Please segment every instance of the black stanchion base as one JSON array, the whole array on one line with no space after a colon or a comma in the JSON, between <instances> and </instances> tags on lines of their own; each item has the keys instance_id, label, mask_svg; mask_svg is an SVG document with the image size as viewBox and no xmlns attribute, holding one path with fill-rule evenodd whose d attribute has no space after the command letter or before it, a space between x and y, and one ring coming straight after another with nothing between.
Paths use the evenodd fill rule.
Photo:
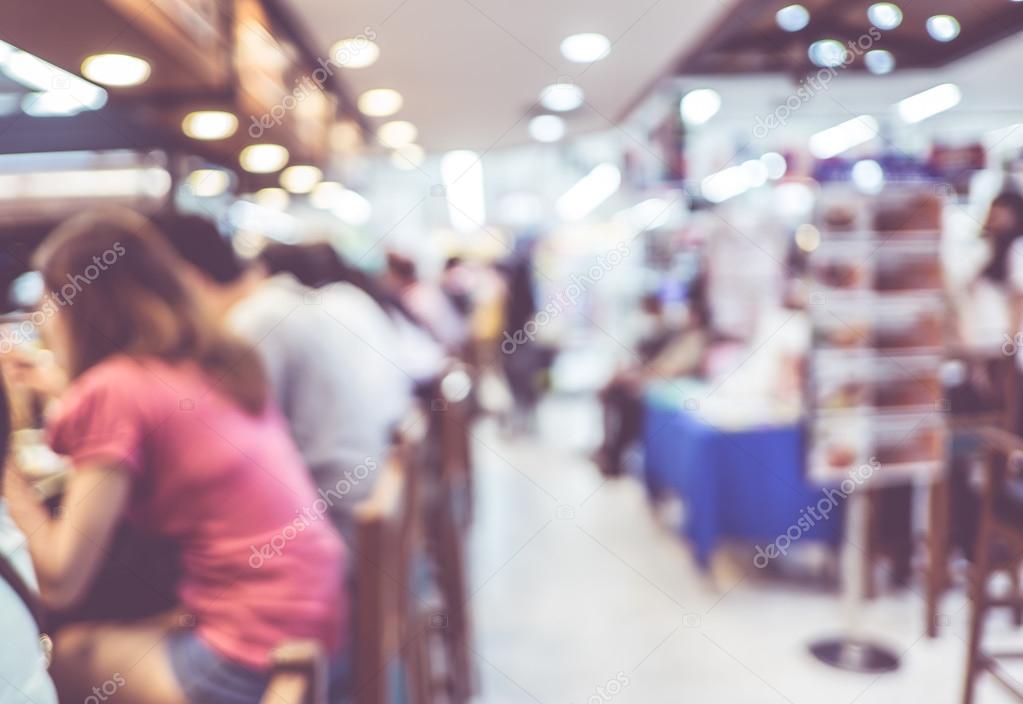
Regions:
<instances>
[{"instance_id":1,"label":"black stanchion base","mask_svg":"<svg viewBox=\"0 0 1023 704\"><path fill-rule=\"evenodd\" d=\"M810 652L819 660L831 666L844 670L863 673L877 674L897 670L900 664L898 656L876 644L847 638L834 638L816 642L810 645Z\"/></svg>"}]
</instances>

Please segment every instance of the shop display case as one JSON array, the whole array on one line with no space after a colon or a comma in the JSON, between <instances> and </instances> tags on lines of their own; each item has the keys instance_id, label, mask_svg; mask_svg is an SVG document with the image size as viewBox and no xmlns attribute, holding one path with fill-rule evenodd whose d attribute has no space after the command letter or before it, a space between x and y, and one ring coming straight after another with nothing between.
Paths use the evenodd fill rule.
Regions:
<instances>
[{"instance_id":1,"label":"shop display case","mask_svg":"<svg viewBox=\"0 0 1023 704\"><path fill-rule=\"evenodd\" d=\"M835 185L822 194L816 219L822 242L810 256L810 315L814 330L808 405L811 410L808 471L813 479L825 484L841 481L863 464L874 463L881 470L872 474L872 481L901 483L939 472L943 458L945 434L940 380L945 315L939 247L942 195L928 185L893 185L874 197Z\"/></svg>"}]
</instances>

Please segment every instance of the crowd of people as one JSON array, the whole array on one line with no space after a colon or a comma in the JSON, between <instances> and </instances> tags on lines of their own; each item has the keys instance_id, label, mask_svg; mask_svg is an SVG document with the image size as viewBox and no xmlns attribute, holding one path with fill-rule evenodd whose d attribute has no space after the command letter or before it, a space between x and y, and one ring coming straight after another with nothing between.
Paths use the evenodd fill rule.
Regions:
<instances>
[{"instance_id":1,"label":"crowd of people","mask_svg":"<svg viewBox=\"0 0 1023 704\"><path fill-rule=\"evenodd\" d=\"M256 702L268 684L271 652L280 644L300 640L317 642L328 656L332 701L347 701L352 691L353 511L373 490L399 424L430 391L450 359L472 354L471 290L462 262L452 258L438 284L419 279L414 262L392 254L385 275L376 277L346 262L329 243L267 246L254 261L242 261L214 223L194 215L165 215L150 219L128 210L105 210L76 216L58 227L36 250L32 264L43 279L48 306L31 314L46 354L5 345L0 450L6 458L13 437L31 423L12 410L26 394L41 398L47 444L71 466L58 499L46 504L16 461L8 459L0 512L0 627L6 645L0 655L0 678L29 702L88 701L98 683L116 688L118 702ZM128 589L103 579L126 545L156 561L170 584L156 584L145 575ZM105 266L68 300L60 292L99 260ZM145 573L145 560L127 571ZM42 632L52 635L52 656Z\"/></svg>"}]
</instances>

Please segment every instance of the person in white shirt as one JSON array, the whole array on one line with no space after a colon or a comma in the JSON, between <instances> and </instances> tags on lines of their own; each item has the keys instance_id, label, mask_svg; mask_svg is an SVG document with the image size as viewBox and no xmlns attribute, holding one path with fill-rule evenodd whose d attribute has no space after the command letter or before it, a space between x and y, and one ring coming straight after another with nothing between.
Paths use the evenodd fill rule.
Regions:
<instances>
[{"instance_id":1,"label":"person in white shirt","mask_svg":"<svg viewBox=\"0 0 1023 704\"><path fill-rule=\"evenodd\" d=\"M44 651L37 616L40 612L37 604L38 586L30 555L26 538L14 523L8 511L6 501L0 498L0 635L0 704L57 704L56 691L47 671L48 653ZM9 469L11 476L4 478L10 432L9 411L4 383L0 380L0 483L6 496L18 491L30 491L24 480L15 474L16 468Z\"/></svg>"},{"instance_id":2,"label":"person in white shirt","mask_svg":"<svg viewBox=\"0 0 1023 704\"><path fill-rule=\"evenodd\" d=\"M1023 195L1006 190L992 201L984 228L983 237L988 249L988 254L973 281L954 298L960 341L972 349L997 354L1000 350L1015 346L1023 314Z\"/></svg>"},{"instance_id":3,"label":"person in white shirt","mask_svg":"<svg viewBox=\"0 0 1023 704\"><path fill-rule=\"evenodd\" d=\"M469 329L467 320L458 310L439 285L421 280L418 275L415 264L409 259L395 253L389 253L387 260L387 278L392 289L397 293L404 305L433 337L441 344L448 353L457 356L463 354L469 339Z\"/></svg>"}]
</instances>

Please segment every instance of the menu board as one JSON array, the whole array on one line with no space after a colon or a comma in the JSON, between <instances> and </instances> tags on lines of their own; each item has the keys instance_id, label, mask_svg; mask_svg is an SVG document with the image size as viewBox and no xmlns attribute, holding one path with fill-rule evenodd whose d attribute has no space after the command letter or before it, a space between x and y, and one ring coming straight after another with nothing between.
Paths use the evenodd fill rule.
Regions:
<instances>
[{"instance_id":1,"label":"menu board","mask_svg":"<svg viewBox=\"0 0 1023 704\"><path fill-rule=\"evenodd\" d=\"M808 311L814 331L808 390L810 414L809 472L811 479L831 485L859 471L873 482L902 482L937 474L943 465L947 434L940 378L946 310L939 252L943 195L930 185L898 184L870 197L839 185L824 189L815 219L820 242L809 256L810 293Z\"/></svg>"}]
</instances>

